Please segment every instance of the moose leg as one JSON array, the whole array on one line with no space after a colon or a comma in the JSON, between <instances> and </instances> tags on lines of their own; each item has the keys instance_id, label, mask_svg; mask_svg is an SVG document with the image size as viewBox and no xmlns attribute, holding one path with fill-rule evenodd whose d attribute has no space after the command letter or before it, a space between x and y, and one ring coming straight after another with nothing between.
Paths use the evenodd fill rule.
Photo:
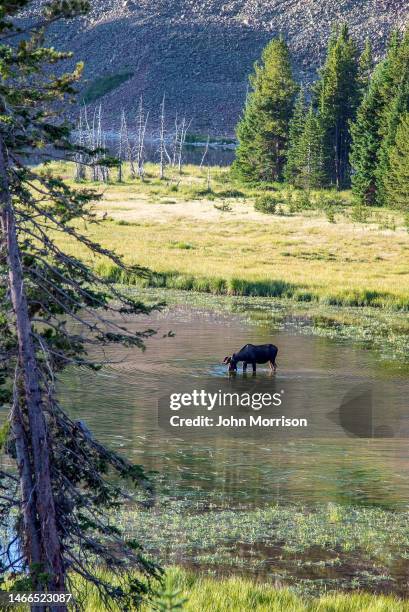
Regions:
<instances>
[{"instance_id":1,"label":"moose leg","mask_svg":"<svg viewBox=\"0 0 409 612\"><path fill-rule=\"evenodd\" d=\"M254 361L252 364L253 374L257 373L256 372L256 364Z\"/></svg>"},{"instance_id":2,"label":"moose leg","mask_svg":"<svg viewBox=\"0 0 409 612\"><path fill-rule=\"evenodd\" d=\"M270 360L269 362L270 368L271 370L275 372L277 369L277 367L275 361Z\"/></svg>"},{"instance_id":3,"label":"moose leg","mask_svg":"<svg viewBox=\"0 0 409 612\"><path fill-rule=\"evenodd\" d=\"M247 364L248 366L247 362L243 362L243 372L246 372L247 368Z\"/></svg>"}]
</instances>

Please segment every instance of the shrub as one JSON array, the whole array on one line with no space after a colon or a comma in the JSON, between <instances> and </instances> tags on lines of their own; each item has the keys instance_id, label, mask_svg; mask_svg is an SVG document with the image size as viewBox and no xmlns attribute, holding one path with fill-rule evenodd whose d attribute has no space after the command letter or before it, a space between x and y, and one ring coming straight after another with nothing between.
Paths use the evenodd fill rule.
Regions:
<instances>
[{"instance_id":1,"label":"shrub","mask_svg":"<svg viewBox=\"0 0 409 612\"><path fill-rule=\"evenodd\" d=\"M330 223L335 223L336 221L335 217L336 211L334 208L328 207L325 210L325 212L327 219Z\"/></svg>"},{"instance_id":2,"label":"shrub","mask_svg":"<svg viewBox=\"0 0 409 612\"><path fill-rule=\"evenodd\" d=\"M322 210L331 224L337 222L335 216L337 212L341 212L342 208L346 205L346 201L338 194L334 192L335 193L320 193L316 200L316 207Z\"/></svg>"},{"instance_id":3,"label":"shrub","mask_svg":"<svg viewBox=\"0 0 409 612\"><path fill-rule=\"evenodd\" d=\"M340 208L346 206L347 202L339 193L335 192L331 192L327 193L321 193L318 198L317 202L322 208L331 207L335 207Z\"/></svg>"},{"instance_id":4,"label":"shrub","mask_svg":"<svg viewBox=\"0 0 409 612\"><path fill-rule=\"evenodd\" d=\"M273 196L268 194L263 195L258 197L255 202L254 207L255 210L266 214L273 214L276 212L277 202Z\"/></svg>"},{"instance_id":5,"label":"shrub","mask_svg":"<svg viewBox=\"0 0 409 612\"><path fill-rule=\"evenodd\" d=\"M367 223L369 219L370 215L370 212L367 207L359 203L358 203L353 206L351 214L351 219L356 222L361 223Z\"/></svg>"},{"instance_id":6,"label":"shrub","mask_svg":"<svg viewBox=\"0 0 409 612\"><path fill-rule=\"evenodd\" d=\"M312 203L308 192L303 190L303 191L292 192L289 196L289 212L294 213L299 212L313 208L313 204Z\"/></svg>"}]
</instances>

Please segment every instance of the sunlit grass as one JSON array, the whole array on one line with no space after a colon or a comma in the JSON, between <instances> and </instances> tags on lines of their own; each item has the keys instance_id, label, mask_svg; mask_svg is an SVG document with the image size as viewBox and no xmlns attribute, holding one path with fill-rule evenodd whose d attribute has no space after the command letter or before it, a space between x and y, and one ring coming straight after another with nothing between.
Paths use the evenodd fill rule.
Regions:
<instances>
[{"instance_id":1,"label":"sunlit grass","mask_svg":"<svg viewBox=\"0 0 409 612\"><path fill-rule=\"evenodd\" d=\"M140 609L143 612L151 612L155 610L183 610L187 612L322 612L401 612L409 610L409 604L392 596L378 596L358 591L350 594L338 594L325 595L319 598L304 598L296 595L292 590L284 588L273 581L256 581L238 577L232 577L219 579L190 572L178 567L172 567L167 570L163 586L157 588L152 602L142 605ZM95 588L89 587L84 605L85 612L96 612L106 609ZM119 606L112 610L122 610Z\"/></svg>"},{"instance_id":2,"label":"sunlit grass","mask_svg":"<svg viewBox=\"0 0 409 612\"><path fill-rule=\"evenodd\" d=\"M187 571L179 567L168 567L162 585L153 585L154 593L150 600L135 608L143 612L152 612L156 610L181 610L187 612L369 612L408 612L409 603L393 596L374 595L358 591L346 594L338 593L324 595L318 598L308 598L299 596L290 589L281 587L278 581L258 581L239 577L217 578ZM73 579L72 587L83 612L102 612L108 609L97 589L92 584L85 585L84 580L77 578ZM120 585L120 580L108 571L100 570L98 575L114 584ZM110 612L122 612L123 607L112 602L109 608ZM13 605L10 610L26 610L23 606Z\"/></svg>"},{"instance_id":3,"label":"sunlit grass","mask_svg":"<svg viewBox=\"0 0 409 612\"><path fill-rule=\"evenodd\" d=\"M207 190L207 169L188 165L181 176L175 170L169 171L167 180L159 180L156 166L148 163L146 181L128 179L122 184L98 185L104 192L103 200L96 204L97 216L107 218L99 225L89 226L86 231L91 237L123 255L126 262L145 265L162 276L152 281L153 285L235 295L286 296L299 301L317 300L325 304L409 308L409 236L401 214L387 210L373 210L368 223L352 222L350 209L351 197L348 192L339 194L344 205L336 214L336 223L330 223L322 210L307 210L290 216L284 205L281 216L254 212L254 197L261 193L259 188L233 184L227 168L211 168L211 192ZM98 262L99 272L114 278L118 271L109 264ZM225 201L229 202L232 212L222 212L213 205ZM72 168L61 164L57 167L63 176L72 176ZM90 257L87 253L75 247L76 252L84 258ZM132 283L132 278L122 276L119 280ZM311 193L312 200L319 196Z\"/></svg>"}]
</instances>

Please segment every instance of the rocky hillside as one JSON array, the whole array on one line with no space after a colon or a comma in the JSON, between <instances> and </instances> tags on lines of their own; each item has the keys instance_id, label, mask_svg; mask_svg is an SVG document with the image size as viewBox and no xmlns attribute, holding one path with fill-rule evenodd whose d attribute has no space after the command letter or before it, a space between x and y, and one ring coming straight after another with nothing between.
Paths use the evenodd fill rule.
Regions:
<instances>
[{"instance_id":1,"label":"rocky hillside","mask_svg":"<svg viewBox=\"0 0 409 612\"><path fill-rule=\"evenodd\" d=\"M141 92L151 112L152 124L162 96L166 92L168 120L177 112L192 118L192 132L232 135L246 92L248 74L266 42L272 37L282 33L294 52L294 65L298 78L307 81L312 79L322 59L329 31L333 23L341 20L349 22L352 32L362 45L366 36L371 36L376 54L380 58L391 28L403 28L409 16L409 6L406 0L263 0L92 0L92 12L84 19L79 19L67 26L56 26L51 35L53 45L74 50L75 58L86 61L84 93L89 101L100 99L103 103L106 120L113 126L118 122L118 109L123 106L130 111L134 109Z\"/></svg>"}]
</instances>

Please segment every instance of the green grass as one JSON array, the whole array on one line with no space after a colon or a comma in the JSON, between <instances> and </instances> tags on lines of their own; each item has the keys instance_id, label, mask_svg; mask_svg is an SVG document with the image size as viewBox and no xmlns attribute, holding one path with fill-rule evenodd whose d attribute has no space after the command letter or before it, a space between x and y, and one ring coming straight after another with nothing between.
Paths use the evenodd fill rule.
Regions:
<instances>
[{"instance_id":1,"label":"green grass","mask_svg":"<svg viewBox=\"0 0 409 612\"><path fill-rule=\"evenodd\" d=\"M402 296L380 291L364 289L350 289L334 293L322 291L315 291L307 287L293 285L281 279L263 280L249 280L237 277L224 278L195 276L191 274L185 274L174 271L164 271L157 273L152 273L149 279L142 279L134 274L125 272L115 265L102 260L97 266L97 272L104 277L121 284L160 288L175 289L232 296L254 297L289 298L297 302L314 302L325 305L344 307L371 307L404 311L409 311L409 295ZM168 248L183 250L191 250L196 248L192 244L183 242L170 242Z\"/></svg>"},{"instance_id":2,"label":"green grass","mask_svg":"<svg viewBox=\"0 0 409 612\"><path fill-rule=\"evenodd\" d=\"M162 587L158 585L152 603L142 605L141 612L153 612L153 610L182 610L186 612L367 612L406 612L409 608L409 603L392 596L377 596L359 592L347 594L332 594L310 599L298 596L292 591L270 581L256 581L238 577L223 578L219 579L185 570L179 567L169 567ZM106 609L96 589L92 586L88 588L83 610L86 612L99 612ZM80 591L84 588L82 584L76 581ZM114 607L113 611L119 611L120 607ZM181 607L176 607L179 602Z\"/></svg>"},{"instance_id":3,"label":"green grass","mask_svg":"<svg viewBox=\"0 0 409 612\"><path fill-rule=\"evenodd\" d=\"M249 612L311 612L315 611L338 612L366 612L370 610L374 612L395 612L409 609L409 605L393 597L377 597L360 593L349 595L331 595L308 601L297 596L290 590L276 587L267 583L259 583L246 579L235 577L218 580L208 577L200 576L174 568L169 571L169 577L167 582L168 592L180 591L180 596L185 597L187 601L183 609L187 612Z\"/></svg>"},{"instance_id":4,"label":"green grass","mask_svg":"<svg viewBox=\"0 0 409 612\"><path fill-rule=\"evenodd\" d=\"M118 87L133 76L133 72L124 72L106 76L99 77L89 83L83 94L83 99L86 104L93 102Z\"/></svg>"},{"instance_id":5,"label":"green grass","mask_svg":"<svg viewBox=\"0 0 409 612\"><path fill-rule=\"evenodd\" d=\"M358 591L346 594L337 593L325 595L318 598L307 598L299 596L289 589L281 587L279 582L267 581L257 581L239 577L216 578L193 572L174 566L167 569L162 585L158 584L153 585L154 594L138 608L142 612L150 612L162 610L192 612L403 612L409 611L409 603L394 596L374 595ZM107 609L97 589L92 585L86 584L78 576L72 580L72 588L76 597L80 601L83 612L102 612ZM114 584L121 585L120 579L107 571L99 570L100 577ZM112 612L122 612L123 608L113 603L108 609ZM6 609L22 611L28 608L16 605ZM141 577L130 572L130 576Z\"/></svg>"}]
</instances>

